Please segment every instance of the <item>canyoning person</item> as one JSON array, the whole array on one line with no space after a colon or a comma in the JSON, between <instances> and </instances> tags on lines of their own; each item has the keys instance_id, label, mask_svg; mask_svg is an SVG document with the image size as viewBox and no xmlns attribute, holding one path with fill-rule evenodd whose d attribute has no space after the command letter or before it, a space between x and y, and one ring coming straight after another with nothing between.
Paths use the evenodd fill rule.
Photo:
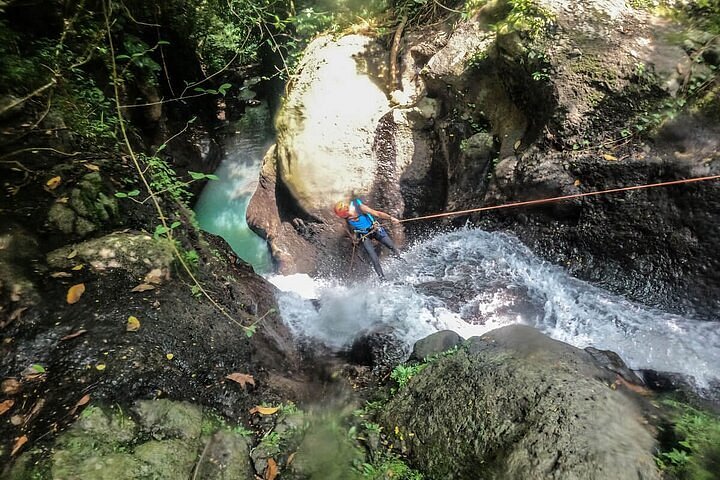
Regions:
<instances>
[{"instance_id":1,"label":"canyoning person","mask_svg":"<svg viewBox=\"0 0 720 480\"><path fill-rule=\"evenodd\" d=\"M381 280L385 278L380 263L378 255L371 240L376 240L389 249L396 255L400 255L393 241L385 229L378 223L377 218L390 220L395 223L399 223L398 219L384 212L372 209L357 198L350 201L338 201L334 207L335 214L346 221L346 231L355 244L359 242L363 247L369 256L375 271Z\"/></svg>"}]
</instances>

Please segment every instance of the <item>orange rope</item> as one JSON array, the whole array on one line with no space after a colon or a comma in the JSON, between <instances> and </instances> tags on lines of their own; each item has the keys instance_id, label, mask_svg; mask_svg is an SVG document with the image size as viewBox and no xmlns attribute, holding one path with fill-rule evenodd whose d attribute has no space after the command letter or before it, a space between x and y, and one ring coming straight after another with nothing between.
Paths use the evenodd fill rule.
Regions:
<instances>
[{"instance_id":1,"label":"orange rope","mask_svg":"<svg viewBox=\"0 0 720 480\"><path fill-rule=\"evenodd\" d=\"M571 199L618 192L645 189L666 186L683 184L720 179L720 174L717 175L664 182L634 186L610 189L606 190L568 195L540 199L510 203L506 204L482 207L473 209L429 215L399 220L405 222L465 214L484 211L539 204Z\"/></svg>"}]
</instances>

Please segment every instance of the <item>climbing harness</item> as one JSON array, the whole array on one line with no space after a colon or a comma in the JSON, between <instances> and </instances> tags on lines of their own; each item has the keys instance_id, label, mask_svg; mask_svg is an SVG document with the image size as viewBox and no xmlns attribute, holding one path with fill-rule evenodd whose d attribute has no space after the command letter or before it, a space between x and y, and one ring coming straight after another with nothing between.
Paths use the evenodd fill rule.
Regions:
<instances>
[{"instance_id":1,"label":"climbing harness","mask_svg":"<svg viewBox=\"0 0 720 480\"><path fill-rule=\"evenodd\" d=\"M443 217L468 214L478 212L547 203L576 198L586 197L619 192L645 189L713 180L720 179L720 174L716 175L663 182L625 187L609 189L591 192L567 195L524 201L510 203L498 205L481 207L459 211L442 213L409 218L399 220L400 223Z\"/></svg>"}]
</instances>

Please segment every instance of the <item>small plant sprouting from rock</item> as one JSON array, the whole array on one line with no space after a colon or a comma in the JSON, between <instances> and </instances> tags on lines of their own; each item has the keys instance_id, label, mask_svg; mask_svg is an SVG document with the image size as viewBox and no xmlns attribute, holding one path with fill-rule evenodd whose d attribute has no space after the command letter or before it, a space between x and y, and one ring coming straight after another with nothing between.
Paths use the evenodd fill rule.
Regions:
<instances>
[{"instance_id":1,"label":"small plant sprouting from rock","mask_svg":"<svg viewBox=\"0 0 720 480\"><path fill-rule=\"evenodd\" d=\"M428 366L425 362L420 364L412 365L399 365L395 367L391 373L390 378L396 381L399 388L405 387L414 376L421 372Z\"/></svg>"},{"instance_id":2,"label":"small plant sprouting from rock","mask_svg":"<svg viewBox=\"0 0 720 480\"><path fill-rule=\"evenodd\" d=\"M398 385L398 389L405 387L413 377L417 375L425 369L429 365L440 359L457 353L460 347L455 347L449 350L425 358L424 362L410 365L404 364L399 365L394 368L389 377L394 380Z\"/></svg>"}]
</instances>

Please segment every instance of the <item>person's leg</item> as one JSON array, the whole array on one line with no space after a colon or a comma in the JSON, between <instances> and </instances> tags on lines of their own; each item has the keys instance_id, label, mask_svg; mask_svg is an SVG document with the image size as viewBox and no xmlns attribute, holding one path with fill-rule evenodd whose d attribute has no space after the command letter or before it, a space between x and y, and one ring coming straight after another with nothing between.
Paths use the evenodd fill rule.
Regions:
<instances>
[{"instance_id":1,"label":"person's leg","mask_svg":"<svg viewBox=\"0 0 720 480\"><path fill-rule=\"evenodd\" d=\"M379 259L374 247L372 240L369 237L365 237L361 242L371 261L374 269L377 274L380 278L384 278L384 274L380 265Z\"/></svg>"},{"instance_id":2,"label":"person's leg","mask_svg":"<svg viewBox=\"0 0 720 480\"><path fill-rule=\"evenodd\" d=\"M395 255L399 257L400 253L391 238L384 229L379 231L375 233L375 238L392 251Z\"/></svg>"}]
</instances>

